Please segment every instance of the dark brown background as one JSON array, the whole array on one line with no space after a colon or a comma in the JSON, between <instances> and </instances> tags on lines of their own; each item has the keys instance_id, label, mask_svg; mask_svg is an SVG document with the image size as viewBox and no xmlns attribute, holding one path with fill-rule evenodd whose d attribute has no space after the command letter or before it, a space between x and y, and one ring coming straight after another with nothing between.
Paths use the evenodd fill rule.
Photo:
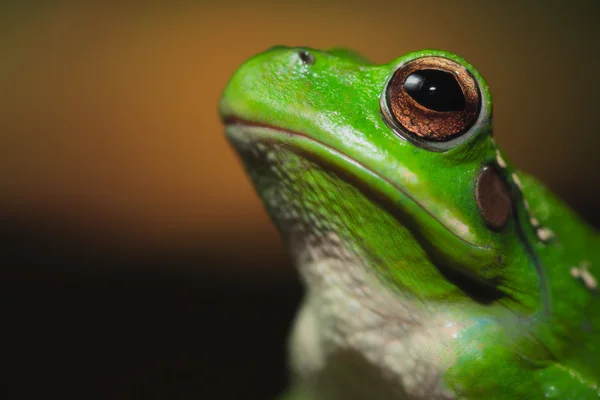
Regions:
<instances>
[{"instance_id":1,"label":"dark brown background","mask_svg":"<svg viewBox=\"0 0 600 400\"><path fill-rule=\"evenodd\" d=\"M496 139L518 165L541 178L595 225L600 225L597 150L598 146L599 36L597 2L446 1L419 2L351 1L328 5L310 1L272 5L243 2L179 2L152 6L140 3L76 6L3 6L0 10L0 235L1 358L11 372L1 378L12 398L30 398L35 392L66 399L201 398L270 398L285 385L283 341L301 291L283 248L234 155L225 142L216 111L218 97L229 76L248 57L276 44L303 45L320 48L340 45L355 48L377 62L386 62L409 51L430 47L454 51L473 63L487 79L494 94Z\"/></svg>"}]
</instances>

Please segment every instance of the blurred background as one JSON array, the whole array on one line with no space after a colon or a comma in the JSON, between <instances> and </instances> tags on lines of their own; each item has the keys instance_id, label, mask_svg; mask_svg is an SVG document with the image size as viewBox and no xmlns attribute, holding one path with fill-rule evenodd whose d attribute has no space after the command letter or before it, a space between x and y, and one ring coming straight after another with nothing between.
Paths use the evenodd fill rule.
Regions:
<instances>
[{"instance_id":1,"label":"blurred background","mask_svg":"<svg viewBox=\"0 0 600 400\"><path fill-rule=\"evenodd\" d=\"M272 398L286 383L284 339L302 292L295 271L232 150L226 144L216 109L218 98L230 75L247 58L276 44L326 48L334 46L350 47L381 63L420 48L442 48L462 55L485 76L494 94L495 138L515 163L541 179L595 226L600 226L598 172L600 66L598 2L588 1L394 1L342 2L325 5L317 1L289 1L278 4L235 2L139 2L52 6L42 2L0 5L0 294L1 350L4 398L30 398L39 393L65 399L123 399Z\"/></svg>"}]
</instances>

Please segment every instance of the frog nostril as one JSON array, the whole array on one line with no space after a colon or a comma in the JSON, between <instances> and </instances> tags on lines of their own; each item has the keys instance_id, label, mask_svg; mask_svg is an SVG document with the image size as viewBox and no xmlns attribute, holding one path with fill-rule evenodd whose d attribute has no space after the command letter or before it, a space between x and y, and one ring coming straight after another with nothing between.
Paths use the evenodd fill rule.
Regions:
<instances>
[{"instance_id":1,"label":"frog nostril","mask_svg":"<svg viewBox=\"0 0 600 400\"><path fill-rule=\"evenodd\" d=\"M315 57L311 53L306 50L302 50L298 52L298 55L303 63L310 65L314 64L315 60Z\"/></svg>"}]
</instances>

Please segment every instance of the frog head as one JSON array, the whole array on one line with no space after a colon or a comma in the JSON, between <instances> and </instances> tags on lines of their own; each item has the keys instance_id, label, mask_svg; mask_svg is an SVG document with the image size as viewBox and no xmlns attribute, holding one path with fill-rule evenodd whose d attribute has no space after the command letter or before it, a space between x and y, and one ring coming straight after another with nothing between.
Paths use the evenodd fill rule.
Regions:
<instances>
[{"instance_id":1,"label":"frog head","mask_svg":"<svg viewBox=\"0 0 600 400\"><path fill-rule=\"evenodd\" d=\"M239 153L269 213L296 254L306 254L306 246L335 241L343 244L396 290L431 302L437 299L474 300L485 304L500 299L511 303L511 308L531 312L543 302L543 283L529 244L533 231L522 200L518 180L511 166L496 146L493 138L491 97L487 84L477 70L460 57L447 52L432 50L413 52L383 65L375 65L360 56L345 50L318 51L314 49L275 47L248 60L232 77L221 98L220 111L228 138Z\"/></svg>"}]
</instances>

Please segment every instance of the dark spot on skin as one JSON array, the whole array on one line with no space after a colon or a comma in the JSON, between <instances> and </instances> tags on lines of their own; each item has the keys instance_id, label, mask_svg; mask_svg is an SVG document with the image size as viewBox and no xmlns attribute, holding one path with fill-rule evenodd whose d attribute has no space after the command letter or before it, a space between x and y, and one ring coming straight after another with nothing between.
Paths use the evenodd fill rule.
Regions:
<instances>
[{"instance_id":1,"label":"dark spot on skin","mask_svg":"<svg viewBox=\"0 0 600 400\"><path fill-rule=\"evenodd\" d=\"M484 166L476 178L474 195L481 214L487 225L492 229L496 231L502 230L506 223L510 215L512 207L512 202L509 188L506 182L494 166Z\"/></svg>"},{"instance_id":2,"label":"dark spot on skin","mask_svg":"<svg viewBox=\"0 0 600 400\"><path fill-rule=\"evenodd\" d=\"M301 60L304 64L311 65L315 63L315 57L309 52L305 50L303 50L298 53L298 54Z\"/></svg>"}]
</instances>

